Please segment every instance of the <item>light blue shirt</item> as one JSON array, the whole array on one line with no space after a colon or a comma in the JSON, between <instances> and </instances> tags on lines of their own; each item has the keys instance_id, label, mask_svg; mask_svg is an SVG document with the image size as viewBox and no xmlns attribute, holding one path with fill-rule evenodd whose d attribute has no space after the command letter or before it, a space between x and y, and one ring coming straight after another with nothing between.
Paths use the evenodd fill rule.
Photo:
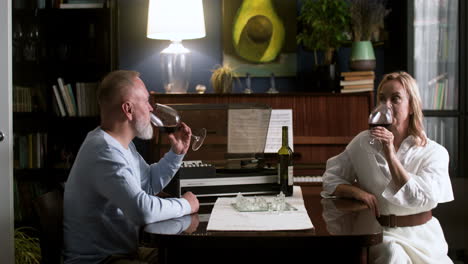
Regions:
<instances>
[{"instance_id":1,"label":"light blue shirt","mask_svg":"<svg viewBox=\"0 0 468 264\"><path fill-rule=\"evenodd\" d=\"M138 233L141 226L150 223L190 214L191 209L187 200L174 198L164 199L151 195L160 192L170 181L180 167L184 155L178 155L171 151L167 153L158 163L148 165L137 151L132 142L127 150L115 139L99 127L88 134L79 151L65 186L64 199L64 229L65 263L98 263L110 255L117 254L127 254L136 252L138 245Z\"/></svg>"}]
</instances>

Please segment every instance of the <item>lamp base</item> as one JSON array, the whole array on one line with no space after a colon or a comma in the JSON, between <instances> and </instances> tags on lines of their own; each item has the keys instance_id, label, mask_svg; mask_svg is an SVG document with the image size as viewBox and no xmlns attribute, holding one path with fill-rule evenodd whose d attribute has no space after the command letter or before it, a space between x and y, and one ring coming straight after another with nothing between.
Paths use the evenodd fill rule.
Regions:
<instances>
[{"instance_id":1,"label":"lamp base","mask_svg":"<svg viewBox=\"0 0 468 264\"><path fill-rule=\"evenodd\" d=\"M162 76L164 88L167 93L187 93L190 78L191 74L191 60L190 51L184 47L180 41L172 41L169 47L163 50L160 55L161 60Z\"/></svg>"}]
</instances>

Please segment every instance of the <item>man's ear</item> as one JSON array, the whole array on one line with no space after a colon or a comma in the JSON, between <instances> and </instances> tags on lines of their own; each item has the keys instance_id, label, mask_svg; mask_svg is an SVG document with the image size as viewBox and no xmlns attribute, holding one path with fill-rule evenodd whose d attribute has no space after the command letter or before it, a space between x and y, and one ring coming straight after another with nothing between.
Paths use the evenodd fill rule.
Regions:
<instances>
[{"instance_id":1,"label":"man's ear","mask_svg":"<svg viewBox=\"0 0 468 264\"><path fill-rule=\"evenodd\" d=\"M133 118L133 107L132 103L127 101L122 104L122 110L126 117L131 121Z\"/></svg>"}]
</instances>

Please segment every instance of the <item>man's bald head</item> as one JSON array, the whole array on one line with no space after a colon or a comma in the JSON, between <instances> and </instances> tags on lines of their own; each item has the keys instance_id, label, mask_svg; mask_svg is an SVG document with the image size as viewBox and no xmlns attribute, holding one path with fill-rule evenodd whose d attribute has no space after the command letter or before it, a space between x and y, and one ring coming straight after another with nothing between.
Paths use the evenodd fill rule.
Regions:
<instances>
[{"instance_id":1,"label":"man's bald head","mask_svg":"<svg viewBox=\"0 0 468 264\"><path fill-rule=\"evenodd\" d=\"M141 74L135 71L122 70L118 70L108 73L103 79L99 86L97 93L97 97L101 112L119 107L122 102L126 100L131 91L131 88L135 85L136 77L137 79Z\"/></svg>"}]
</instances>

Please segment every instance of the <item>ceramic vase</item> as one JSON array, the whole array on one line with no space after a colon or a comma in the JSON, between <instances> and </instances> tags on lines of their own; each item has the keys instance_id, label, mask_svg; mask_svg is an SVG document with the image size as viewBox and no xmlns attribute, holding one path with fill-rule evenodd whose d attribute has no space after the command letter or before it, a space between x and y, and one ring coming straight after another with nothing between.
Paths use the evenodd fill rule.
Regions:
<instances>
[{"instance_id":1,"label":"ceramic vase","mask_svg":"<svg viewBox=\"0 0 468 264\"><path fill-rule=\"evenodd\" d=\"M355 71L367 71L374 70L376 66L376 63L374 51L371 41L355 41L352 45L351 55L350 60L350 68Z\"/></svg>"}]
</instances>

